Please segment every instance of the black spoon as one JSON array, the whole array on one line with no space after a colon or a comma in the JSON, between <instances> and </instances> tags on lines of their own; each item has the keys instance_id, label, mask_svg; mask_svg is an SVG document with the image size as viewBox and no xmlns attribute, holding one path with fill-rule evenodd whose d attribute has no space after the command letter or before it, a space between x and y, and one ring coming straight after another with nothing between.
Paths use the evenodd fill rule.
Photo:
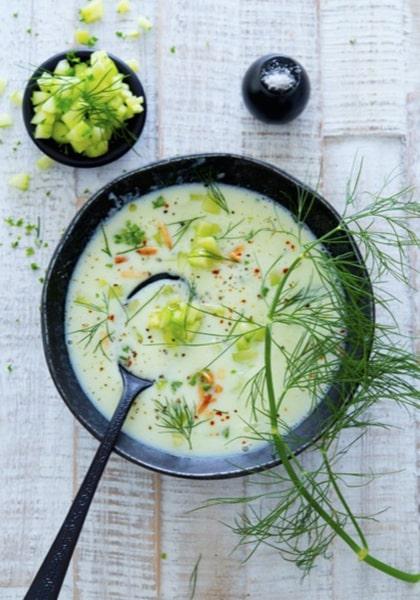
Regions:
<instances>
[{"instance_id":1,"label":"black spoon","mask_svg":"<svg viewBox=\"0 0 420 600\"><path fill-rule=\"evenodd\" d=\"M87 514L99 482L113 448L117 440L126 417L134 399L143 391L153 385L154 381L137 377L126 370L123 366L119 365L121 375L123 383L123 393L93 460L66 517L50 549L23 600L55 600L58 596ZM166 273L159 273L148 278L135 287L128 296L127 300L133 297L137 292L150 284L160 280L180 280L179 276Z\"/></svg>"}]
</instances>

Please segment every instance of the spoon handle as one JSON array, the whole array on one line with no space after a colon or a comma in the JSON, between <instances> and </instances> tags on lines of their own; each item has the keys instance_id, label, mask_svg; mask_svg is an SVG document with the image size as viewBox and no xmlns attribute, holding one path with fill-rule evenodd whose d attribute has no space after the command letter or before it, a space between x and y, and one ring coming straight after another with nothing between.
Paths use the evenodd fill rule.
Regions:
<instances>
[{"instance_id":1,"label":"spoon handle","mask_svg":"<svg viewBox=\"0 0 420 600\"><path fill-rule=\"evenodd\" d=\"M50 549L23 600L55 600L58 596L80 533L98 484L133 400L139 393L152 385L151 381L135 378L121 368L124 386L122 396L107 429L103 439L65 519Z\"/></svg>"}]
</instances>

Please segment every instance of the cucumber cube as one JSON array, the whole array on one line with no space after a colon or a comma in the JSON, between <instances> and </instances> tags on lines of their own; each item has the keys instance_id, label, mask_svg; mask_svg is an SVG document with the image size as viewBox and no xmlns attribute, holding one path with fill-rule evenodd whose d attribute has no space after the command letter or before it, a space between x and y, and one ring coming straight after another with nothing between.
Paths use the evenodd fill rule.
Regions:
<instances>
[{"instance_id":1,"label":"cucumber cube","mask_svg":"<svg viewBox=\"0 0 420 600\"><path fill-rule=\"evenodd\" d=\"M8 181L9 185L13 187L22 191L26 191L29 189L30 179L30 175L26 173L20 173L10 177Z\"/></svg>"},{"instance_id":2,"label":"cucumber cube","mask_svg":"<svg viewBox=\"0 0 420 600\"><path fill-rule=\"evenodd\" d=\"M80 20L86 23L92 23L103 18L104 12L103 0L91 0L90 2L79 10L79 14Z\"/></svg>"},{"instance_id":3,"label":"cucumber cube","mask_svg":"<svg viewBox=\"0 0 420 600\"><path fill-rule=\"evenodd\" d=\"M13 121L11 116L7 113L0 113L0 128L4 128L9 127L12 125Z\"/></svg>"},{"instance_id":4,"label":"cucumber cube","mask_svg":"<svg viewBox=\"0 0 420 600\"><path fill-rule=\"evenodd\" d=\"M36 126L34 136L37 139L48 139L52 137L53 125L48 123L41 123Z\"/></svg>"}]
</instances>

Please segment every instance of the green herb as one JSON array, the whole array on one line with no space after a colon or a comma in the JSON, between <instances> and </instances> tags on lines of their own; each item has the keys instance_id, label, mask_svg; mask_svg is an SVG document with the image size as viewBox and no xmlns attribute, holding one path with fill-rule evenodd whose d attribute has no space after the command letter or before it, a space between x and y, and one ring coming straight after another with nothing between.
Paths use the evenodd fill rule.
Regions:
<instances>
[{"instance_id":1,"label":"green herb","mask_svg":"<svg viewBox=\"0 0 420 600\"><path fill-rule=\"evenodd\" d=\"M164 198L161 194L159 197L152 201L153 208L159 208L164 207L166 203Z\"/></svg>"},{"instance_id":2,"label":"green herb","mask_svg":"<svg viewBox=\"0 0 420 600\"><path fill-rule=\"evenodd\" d=\"M189 600L194 600L196 592L197 580L198 574L198 570L202 557L202 555L200 554L195 564L190 576L189 581Z\"/></svg>"},{"instance_id":3,"label":"green herb","mask_svg":"<svg viewBox=\"0 0 420 600\"><path fill-rule=\"evenodd\" d=\"M33 256L35 253L35 252L34 248L30 247L28 247L25 249L25 253L27 257Z\"/></svg>"},{"instance_id":4,"label":"green herb","mask_svg":"<svg viewBox=\"0 0 420 600\"><path fill-rule=\"evenodd\" d=\"M103 252L112 258L112 253L110 249L109 243L107 235L105 228L103 224L101 224L100 227L104 242L104 248L102 248L102 252Z\"/></svg>"},{"instance_id":5,"label":"green herb","mask_svg":"<svg viewBox=\"0 0 420 600\"><path fill-rule=\"evenodd\" d=\"M70 50L72 51L67 52L66 56L66 60L70 63L71 66L81 63L81 59L76 53L74 50Z\"/></svg>"},{"instance_id":6,"label":"green herb","mask_svg":"<svg viewBox=\"0 0 420 600\"><path fill-rule=\"evenodd\" d=\"M92 35L91 35L87 41L85 45L88 47L93 47L97 43L98 39L96 36Z\"/></svg>"},{"instance_id":7,"label":"green herb","mask_svg":"<svg viewBox=\"0 0 420 600\"><path fill-rule=\"evenodd\" d=\"M6 370L9 372L7 373L12 373L13 369L13 367L12 363L7 363L6 366Z\"/></svg>"},{"instance_id":8,"label":"green herb","mask_svg":"<svg viewBox=\"0 0 420 600\"><path fill-rule=\"evenodd\" d=\"M127 220L124 228L114 235L114 242L117 244L124 244L133 248L138 248L144 245L145 239L145 233L137 224L133 223L129 220Z\"/></svg>"},{"instance_id":9,"label":"green herb","mask_svg":"<svg viewBox=\"0 0 420 600\"><path fill-rule=\"evenodd\" d=\"M176 52L176 47L174 46L173 45L170 49L170 53L175 54Z\"/></svg>"},{"instance_id":10,"label":"green herb","mask_svg":"<svg viewBox=\"0 0 420 600\"><path fill-rule=\"evenodd\" d=\"M181 381L172 381L170 385L173 392L175 393L183 384L183 382Z\"/></svg>"},{"instance_id":11,"label":"green herb","mask_svg":"<svg viewBox=\"0 0 420 600\"><path fill-rule=\"evenodd\" d=\"M172 226L175 225L179 227L176 230L172 235L173 243L174 248L181 240L188 231L193 223L203 217L202 215L192 218L174 222L168 223L168 226Z\"/></svg>"},{"instance_id":12,"label":"green herb","mask_svg":"<svg viewBox=\"0 0 420 600\"><path fill-rule=\"evenodd\" d=\"M124 33L120 31L116 31L115 34L118 37L122 39L126 38Z\"/></svg>"},{"instance_id":13,"label":"green herb","mask_svg":"<svg viewBox=\"0 0 420 600\"><path fill-rule=\"evenodd\" d=\"M220 208L225 212L229 214L230 213L226 198L225 197L220 188L216 182L212 180L208 180L204 183L208 189L208 194L210 199Z\"/></svg>"},{"instance_id":14,"label":"green herb","mask_svg":"<svg viewBox=\"0 0 420 600\"><path fill-rule=\"evenodd\" d=\"M155 407L159 412L157 419L157 425L164 430L162 433L177 434L184 438L187 443L189 448L192 449L191 436L194 429L206 421L195 419L195 407L191 408L185 399L181 400L169 401L167 398L164 403L155 399Z\"/></svg>"},{"instance_id":15,"label":"green herb","mask_svg":"<svg viewBox=\"0 0 420 600\"><path fill-rule=\"evenodd\" d=\"M394 315L393 300L382 288L382 282L391 275L407 283L408 249L420 246L419 238L409 226L420 218L420 204L407 196L407 191L387 196L378 193L366 207L349 214L355 208L356 185L349 186L345 212L340 223L319 239L305 243L274 290L273 296L267 307L267 320L264 326L264 365L245 383L244 390L253 411L265 416L271 424L268 431L260 432L249 422L252 439L272 443L283 466L263 475L277 487L265 495L230 498L212 498L206 505L229 503L247 507L231 526L251 555L262 544L277 549L281 556L307 573L321 556L329 557L333 540L338 537L365 563L395 578L411 583L420 582L420 573L408 573L383 562L372 555L362 527L368 516L354 513L345 494L345 487L370 481L371 475L362 472L342 473L338 462L369 426L386 426L367 415L367 410L379 401L420 409L420 394L417 383L420 377L420 365L415 355L407 349L396 322L392 325L378 321L373 325L368 307L374 300L384 315ZM317 458L309 463L294 455L292 443L303 443L278 417L280 406L289 393L308 391L315 404L333 385L342 401L330 406L333 412L321 437L313 447ZM296 288L291 296L289 282L304 261L311 261L323 284L322 289ZM365 273L344 249L348 229L361 247L375 286L375 296L366 282ZM271 331L278 325L300 325L302 333L294 348L288 351L276 341ZM286 364L284 380L280 388L273 378L273 352L280 352ZM310 193L299 197L299 223L303 226L314 200ZM340 444L340 436L344 432L354 437ZM324 245L335 248L335 253L324 252ZM232 345L226 338L224 352Z\"/></svg>"},{"instance_id":16,"label":"green herb","mask_svg":"<svg viewBox=\"0 0 420 600\"><path fill-rule=\"evenodd\" d=\"M168 555L167 554L166 552L161 552L160 556L162 560L166 560Z\"/></svg>"},{"instance_id":17,"label":"green herb","mask_svg":"<svg viewBox=\"0 0 420 600\"><path fill-rule=\"evenodd\" d=\"M37 263L33 262L30 264L30 268L35 271L39 270L40 268L40 267Z\"/></svg>"}]
</instances>

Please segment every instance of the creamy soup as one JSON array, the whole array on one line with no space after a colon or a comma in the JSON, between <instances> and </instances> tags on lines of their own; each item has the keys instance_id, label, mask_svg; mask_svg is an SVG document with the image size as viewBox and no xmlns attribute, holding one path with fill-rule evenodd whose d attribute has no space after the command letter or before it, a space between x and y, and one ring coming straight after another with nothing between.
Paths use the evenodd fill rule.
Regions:
<instances>
[{"instance_id":1,"label":"creamy soup","mask_svg":"<svg viewBox=\"0 0 420 600\"><path fill-rule=\"evenodd\" d=\"M248 451L262 442L254 432L269 432L268 418L250 398L251 384L258 382L257 374L264 365L263 325L267 323L268 307L278 285L305 244L314 239L312 233L293 219L290 213L266 197L238 187L223 185L209 189L198 183L165 188L131 201L104 221L89 241L78 262L69 288L66 307L66 334L72 365L86 394L108 419L117 405L122 389L118 362L137 375L154 380L154 384L135 400L124 427L126 433L148 444L179 454L209 454ZM273 367L277 391L282 389L285 367L284 351L291 352L302 334L299 325L278 325L274 327ZM279 409L279 420L283 428L291 428L300 422L314 406L308 390L292 389L286 394ZM321 284L312 262L303 260L287 282L291 294L300 289L320 288ZM160 272L181 276L179 280L161 280L152 282L127 299L139 283Z\"/></svg>"}]
</instances>

